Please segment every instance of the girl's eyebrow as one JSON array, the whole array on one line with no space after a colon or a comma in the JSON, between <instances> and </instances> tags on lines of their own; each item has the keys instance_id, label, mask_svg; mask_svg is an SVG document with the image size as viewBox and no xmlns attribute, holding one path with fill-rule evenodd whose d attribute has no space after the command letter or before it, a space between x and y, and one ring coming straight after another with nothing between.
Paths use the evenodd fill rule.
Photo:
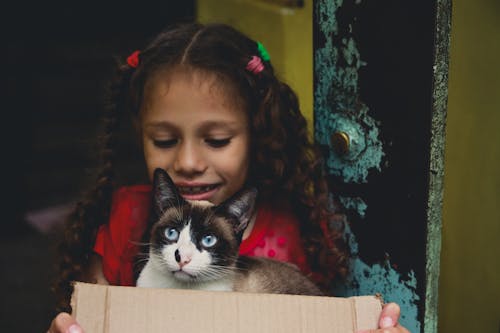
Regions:
<instances>
[{"instance_id":1,"label":"girl's eyebrow","mask_svg":"<svg viewBox=\"0 0 500 333\"><path fill-rule=\"evenodd\" d=\"M156 129L163 130L173 130L177 128L176 126L171 123L170 123L167 121L153 121L145 124L144 127L147 129L158 130Z\"/></svg>"},{"instance_id":2,"label":"girl's eyebrow","mask_svg":"<svg viewBox=\"0 0 500 333\"><path fill-rule=\"evenodd\" d=\"M235 121L225 121L209 120L200 124L199 129L201 131L209 131L214 129L231 130L237 128L239 124L239 122Z\"/></svg>"},{"instance_id":3,"label":"girl's eyebrow","mask_svg":"<svg viewBox=\"0 0 500 333\"><path fill-rule=\"evenodd\" d=\"M239 122L237 121L210 120L208 120L201 123L198 127L198 131L202 132L217 129L228 130L232 130L238 128ZM178 126L175 125L167 121L154 121L144 124L145 129L158 130L179 130Z\"/></svg>"}]
</instances>

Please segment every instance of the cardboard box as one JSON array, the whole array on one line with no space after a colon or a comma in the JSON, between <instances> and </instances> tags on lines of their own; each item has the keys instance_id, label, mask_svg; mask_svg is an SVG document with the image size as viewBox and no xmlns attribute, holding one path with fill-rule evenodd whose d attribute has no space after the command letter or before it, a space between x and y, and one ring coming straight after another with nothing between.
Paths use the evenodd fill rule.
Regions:
<instances>
[{"instance_id":1,"label":"cardboard box","mask_svg":"<svg viewBox=\"0 0 500 333\"><path fill-rule=\"evenodd\" d=\"M168 332L229 332L233 333L298 332L310 333L319 332L339 333L354 332L361 329L375 329L377 325L382 306L380 299L374 296L366 296L346 298L268 294L257 294L233 292L212 292L204 291L105 286L77 282L72 299L73 314L87 333Z\"/></svg>"}]
</instances>

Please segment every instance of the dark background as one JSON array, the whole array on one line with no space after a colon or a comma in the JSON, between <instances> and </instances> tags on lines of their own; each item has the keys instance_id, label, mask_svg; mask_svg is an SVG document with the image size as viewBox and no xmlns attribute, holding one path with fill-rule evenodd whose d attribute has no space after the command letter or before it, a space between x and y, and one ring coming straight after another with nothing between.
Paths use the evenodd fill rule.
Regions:
<instances>
[{"instance_id":1,"label":"dark background","mask_svg":"<svg viewBox=\"0 0 500 333\"><path fill-rule=\"evenodd\" d=\"M4 196L7 200L3 210L0 249L1 278L0 332L45 332L54 313L54 300L49 288L54 276L54 252L59 236L56 231L46 232L27 222L26 214L52 207L61 207L59 213L71 205L94 179L94 172L98 164L97 139L100 130L99 119L103 110L104 87L112 75L115 63L114 56L124 56L144 46L151 37L171 23L194 20L195 15L194 0L172 1L156 1L130 3L126 1L93 3L89 2L12 2L3 8L6 57L3 57L2 76L5 82L6 101L3 105L2 122ZM59 221L61 217L49 212L39 221L52 224Z\"/></svg>"},{"instance_id":2,"label":"dark background","mask_svg":"<svg viewBox=\"0 0 500 333\"><path fill-rule=\"evenodd\" d=\"M436 7L435 0L413 2L389 0L382 2L365 1L360 7L357 25L353 32L358 35L359 51L368 65L360 71L360 97L370 108L370 114L380 122L380 131L385 153L382 163L382 172L371 173L365 186L355 186L349 189L363 193L368 207L365 221L353 215L353 229L359 243L359 251L366 262L371 264L381 261L387 254L394 269L406 277L410 271L414 271L417 281L416 293L420 298L417 303L419 320L423 331L426 294L426 276L427 218L427 204L429 197L429 169L433 82L434 38Z\"/></svg>"}]
</instances>

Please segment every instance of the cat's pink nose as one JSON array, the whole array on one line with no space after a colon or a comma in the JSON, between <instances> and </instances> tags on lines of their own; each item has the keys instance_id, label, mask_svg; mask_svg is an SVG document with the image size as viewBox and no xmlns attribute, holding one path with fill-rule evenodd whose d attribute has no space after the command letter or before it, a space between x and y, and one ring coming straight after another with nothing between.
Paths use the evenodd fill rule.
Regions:
<instances>
[{"instance_id":1,"label":"cat's pink nose","mask_svg":"<svg viewBox=\"0 0 500 333\"><path fill-rule=\"evenodd\" d=\"M180 267L181 268L189 263L192 260L189 258L183 258L182 260L178 262L178 263Z\"/></svg>"},{"instance_id":2,"label":"cat's pink nose","mask_svg":"<svg viewBox=\"0 0 500 333\"><path fill-rule=\"evenodd\" d=\"M178 249L175 252L175 258L178 263L180 267L181 268L187 264L191 261L191 257L189 256L181 256L181 255Z\"/></svg>"}]
</instances>

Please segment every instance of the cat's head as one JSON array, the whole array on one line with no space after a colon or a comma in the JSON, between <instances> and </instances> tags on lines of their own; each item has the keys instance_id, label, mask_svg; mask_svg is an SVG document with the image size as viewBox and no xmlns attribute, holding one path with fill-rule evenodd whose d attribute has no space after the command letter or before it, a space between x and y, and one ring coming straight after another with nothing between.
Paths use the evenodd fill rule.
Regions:
<instances>
[{"instance_id":1,"label":"cat's head","mask_svg":"<svg viewBox=\"0 0 500 333\"><path fill-rule=\"evenodd\" d=\"M219 279L231 272L236 262L243 233L253 215L257 191L253 189L245 189L237 193L221 204L215 205L207 201L187 201L180 194L168 174L163 169L156 169L154 173L153 190L153 206L157 219L152 227L151 234L150 259L160 269L182 281L203 281Z\"/></svg>"}]
</instances>

